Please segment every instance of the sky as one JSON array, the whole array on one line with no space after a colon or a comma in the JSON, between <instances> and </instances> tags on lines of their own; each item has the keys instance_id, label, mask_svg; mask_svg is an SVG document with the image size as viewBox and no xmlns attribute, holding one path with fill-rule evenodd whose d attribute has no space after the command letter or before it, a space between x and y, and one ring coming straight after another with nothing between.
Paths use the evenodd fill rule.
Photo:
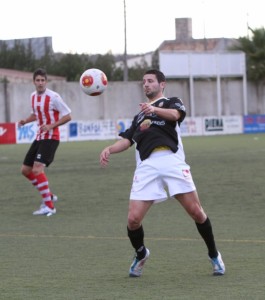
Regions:
<instances>
[{"instance_id":1,"label":"sky","mask_svg":"<svg viewBox=\"0 0 265 300\"><path fill-rule=\"evenodd\" d=\"M0 5L1 12L0 21L0 40L40 37L48 36L52 37L54 51L66 53L105 54L109 52L113 54L123 54L125 49L125 18L126 20L126 45L128 54L140 54L153 51L158 48L163 40L175 40L175 18L192 18L192 38L237 38L251 34L247 29L249 25L253 29L265 27L265 20L262 0L243 0L239 1L227 0L218 1L214 0L164 0L160 1L152 0L56 0L35 1L31 0L1 0ZM124 12L124 1L125 3L126 19Z\"/></svg>"}]
</instances>

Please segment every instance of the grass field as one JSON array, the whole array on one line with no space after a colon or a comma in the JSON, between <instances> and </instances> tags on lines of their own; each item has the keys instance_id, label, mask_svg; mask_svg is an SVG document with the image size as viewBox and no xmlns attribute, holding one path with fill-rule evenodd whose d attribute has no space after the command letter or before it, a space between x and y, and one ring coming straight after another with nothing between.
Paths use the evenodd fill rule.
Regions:
<instances>
[{"instance_id":1,"label":"grass field","mask_svg":"<svg viewBox=\"0 0 265 300\"><path fill-rule=\"evenodd\" d=\"M201 137L187 137L183 139L187 161L191 166L192 173L203 205L213 224L217 245L222 254L227 270L225 276L213 277L205 246L200 238L193 222L176 201L172 200L153 206L144 221L145 241L151 253L141 278L128 278L128 269L133 257L133 251L126 234L127 211L128 199L134 167L134 149L120 154L112 155L109 168L103 169L99 167L99 153L110 141L61 143L55 161L47 170L52 191L61 198L56 205L58 213L52 217L40 216L32 216L32 211L38 208L40 201L38 193L20 174L20 167L26 151L30 145L0 145L0 190L1 194L0 229L0 300L25 300L60 299L79 300L83 299L100 300L130 300L213 299L265 299L265 269L264 265L265 249L265 135L240 135Z\"/></svg>"}]
</instances>

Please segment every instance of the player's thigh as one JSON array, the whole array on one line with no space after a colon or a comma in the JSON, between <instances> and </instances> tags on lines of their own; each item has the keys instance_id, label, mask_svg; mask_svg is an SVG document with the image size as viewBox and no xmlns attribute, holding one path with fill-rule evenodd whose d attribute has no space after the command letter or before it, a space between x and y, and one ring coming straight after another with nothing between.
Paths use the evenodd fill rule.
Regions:
<instances>
[{"instance_id":1,"label":"player's thigh","mask_svg":"<svg viewBox=\"0 0 265 300\"><path fill-rule=\"evenodd\" d=\"M182 194L178 194L174 196L177 199L187 212L196 222L201 223L205 221L206 217L206 215L201 205L198 195L196 191L192 191L192 192Z\"/></svg>"}]
</instances>

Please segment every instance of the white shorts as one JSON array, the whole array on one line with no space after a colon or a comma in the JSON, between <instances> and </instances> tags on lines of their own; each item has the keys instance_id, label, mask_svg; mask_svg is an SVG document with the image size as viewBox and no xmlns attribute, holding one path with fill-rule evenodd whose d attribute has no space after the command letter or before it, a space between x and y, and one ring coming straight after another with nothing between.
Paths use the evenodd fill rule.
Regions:
<instances>
[{"instance_id":1,"label":"white shorts","mask_svg":"<svg viewBox=\"0 0 265 300\"><path fill-rule=\"evenodd\" d=\"M179 155L169 150L163 150L151 154L148 159L141 162L137 167L135 171L130 196L130 200L139 200L148 201L153 200L156 202L161 202L167 200L169 195L171 197L177 194L188 193L196 190L190 171L190 166L186 164L186 162L180 159Z\"/></svg>"}]
</instances>

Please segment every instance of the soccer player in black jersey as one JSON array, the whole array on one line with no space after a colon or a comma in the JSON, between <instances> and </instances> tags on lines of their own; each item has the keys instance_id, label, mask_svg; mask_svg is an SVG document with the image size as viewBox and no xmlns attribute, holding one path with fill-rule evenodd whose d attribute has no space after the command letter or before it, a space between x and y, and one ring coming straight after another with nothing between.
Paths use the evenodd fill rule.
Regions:
<instances>
[{"instance_id":1,"label":"soccer player in black jersey","mask_svg":"<svg viewBox=\"0 0 265 300\"><path fill-rule=\"evenodd\" d=\"M202 208L190 170L190 166L185 161L185 156L181 139L179 126L184 119L186 114L183 102L178 97L166 98L163 94L166 83L165 75L160 70L148 70L143 77L143 86L144 92L147 98L147 102L140 103L140 111L134 118L130 127L119 135L123 138L122 139L107 147L100 153L100 162L103 167L107 166L111 154L122 152L135 144L136 148L136 167L130 195L127 230L129 239L136 253L133 262L130 267L129 272L129 277L137 277L141 276L144 265L150 254L149 250L144 243L144 232L142 222L147 212L154 203L158 203L168 199L168 196L176 198L186 211L195 222L197 228L207 247L209 259L213 267L213 275L223 275L225 272L225 267L220 252L217 250L210 220Z\"/></svg>"}]
</instances>

